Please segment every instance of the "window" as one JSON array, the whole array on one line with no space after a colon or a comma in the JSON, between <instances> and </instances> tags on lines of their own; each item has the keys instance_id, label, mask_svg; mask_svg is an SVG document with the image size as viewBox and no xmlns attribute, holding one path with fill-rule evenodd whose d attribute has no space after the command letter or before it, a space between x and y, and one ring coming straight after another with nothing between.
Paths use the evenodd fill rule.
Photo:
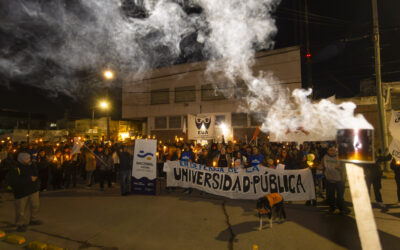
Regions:
<instances>
[{"instance_id":1,"label":"window","mask_svg":"<svg viewBox=\"0 0 400 250\"><path fill-rule=\"evenodd\" d=\"M399 110L400 108L400 94L396 93L392 93L391 96L391 101L392 109L397 110Z\"/></svg>"},{"instance_id":2,"label":"window","mask_svg":"<svg viewBox=\"0 0 400 250\"><path fill-rule=\"evenodd\" d=\"M225 122L225 116L223 115L216 115L215 118L215 124L216 126L220 125L220 124Z\"/></svg>"},{"instance_id":3,"label":"window","mask_svg":"<svg viewBox=\"0 0 400 250\"><path fill-rule=\"evenodd\" d=\"M261 125L263 120L264 114L260 113L253 113L251 114L250 115L250 122L251 126L259 126Z\"/></svg>"},{"instance_id":4,"label":"window","mask_svg":"<svg viewBox=\"0 0 400 250\"><path fill-rule=\"evenodd\" d=\"M167 88L168 89L164 89L152 90L151 93L151 103L152 105L161 104L169 104L169 89Z\"/></svg>"},{"instance_id":5,"label":"window","mask_svg":"<svg viewBox=\"0 0 400 250\"><path fill-rule=\"evenodd\" d=\"M169 118L169 128L181 128L181 116L172 116L170 117Z\"/></svg>"},{"instance_id":6,"label":"window","mask_svg":"<svg viewBox=\"0 0 400 250\"><path fill-rule=\"evenodd\" d=\"M245 113L232 113L232 126L248 127L247 126L247 114Z\"/></svg>"},{"instance_id":7,"label":"window","mask_svg":"<svg viewBox=\"0 0 400 250\"><path fill-rule=\"evenodd\" d=\"M234 94L235 98L239 99L242 98L247 97L249 94L248 87L244 81L242 80L241 80L236 83Z\"/></svg>"},{"instance_id":8,"label":"window","mask_svg":"<svg viewBox=\"0 0 400 250\"><path fill-rule=\"evenodd\" d=\"M211 84L201 85L201 100L204 101L208 101L221 100L225 99L224 95L221 93L215 90Z\"/></svg>"},{"instance_id":9,"label":"window","mask_svg":"<svg viewBox=\"0 0 400 250\"><path fill-rule=\"evenodd\" d=\"M167 117L155 117L155 129L163 129L167 128Z\"/></svg>"},{"instance_id":10,"label":"window","mask_svg":"<svg viewBox=\"0 0 400 250\"><path fill-rule=\"evenodd\" d=\"M193 102L196 101L196 91L195 86L186 86L184 87L179 87L175 88L175 103L189 102Z\"/></svg>"}]
</instances>

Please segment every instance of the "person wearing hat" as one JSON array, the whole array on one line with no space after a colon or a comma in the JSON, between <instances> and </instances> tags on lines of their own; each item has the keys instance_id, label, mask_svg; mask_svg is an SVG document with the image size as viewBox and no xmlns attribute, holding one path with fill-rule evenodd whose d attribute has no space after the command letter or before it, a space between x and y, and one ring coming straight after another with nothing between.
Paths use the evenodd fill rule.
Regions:
<instances>
[{"instance_id":1,"label":"person wearing hat","mask_svg":"<svg viewBox=\"0 0 400 250\"><path fill-rule=\"evenodd\" d=\"M18 154L17 159L18 162L8 171L6 178L6 182L12 189L15 198L16 220L17 232L23 232L27 230L27 225L39 225L42 223L38 220L39 204L38 179L37 172L36 168L32 165L30 153L22 152ZM30 209L30 214L28 210L28 209Z\"/></svg>"}]
</instances>

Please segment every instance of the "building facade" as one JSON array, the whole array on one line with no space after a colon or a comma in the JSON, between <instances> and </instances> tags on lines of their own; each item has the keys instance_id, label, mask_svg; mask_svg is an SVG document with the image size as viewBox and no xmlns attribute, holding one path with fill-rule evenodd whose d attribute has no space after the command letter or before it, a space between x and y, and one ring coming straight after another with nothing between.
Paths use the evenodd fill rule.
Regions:
<instances>
[{"instance_id":1,"label":"building facade","mask_svg":"<svg viewBox=\"0 0 400 250\"><path fill-rule=\"evenodd\" d=\"M259 123L257 119L258 114L249 114L240 112L241 101L234 97L228 98L214 89L214 84L220 84L210 80L206 73L207 61L173 66L148 71L141 79L124 82L122 93L122 119L141 121L143 125L143 133L151 137L155 136L161 140L172 140L176 137L184 137L183 130L188 114L196 115L201 114L213 114L218 119L225 122L232 130L231 134L235 140L244 140L251 138L255 129ZM260 71L271 72L280 82L282 86L291 90L301 87L301 67L300 48L297 46L257 53L255 59L253 70L256 74ZM238 83L239 92L241 87Z\"/></svg>"}]
</instances>

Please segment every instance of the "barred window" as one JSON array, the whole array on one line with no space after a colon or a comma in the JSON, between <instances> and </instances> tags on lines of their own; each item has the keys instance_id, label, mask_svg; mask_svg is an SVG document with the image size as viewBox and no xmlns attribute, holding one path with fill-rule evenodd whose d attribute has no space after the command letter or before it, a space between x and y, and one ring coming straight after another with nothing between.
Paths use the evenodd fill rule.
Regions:
<instances>
[{"instance_id":1,"label":"barred window","mask_svg":"<svg viewBox=\"0 0 400 250\"><path fill-rule=\"evenodd\" d=\"M169 119L169 128L181 128L181 116L170 116Z\"/></svg>"},{"instance_id":2,"label":"barred window","mask_svg":"<svg viewBox=\"0 0 400 250\"><path fill-rule=\"evenodd\" d=\"M260 113L251 113L250 116L250 120L251 126L259 126L261 125L263 120L264 114Z\"/></svg>"},{"instance_id":3,"label":"barred window","mask_svg":"<svg viewBox=\"0 0 400 250\"><path fill-rule=\"evenodd\" d=\"M208 101L221 100L225 99L224 95L221 93L215 90L211 84L201 85L201 100L204 101Z\"/></svg>"},{"instance_id":4,"label":"barred window","mask_svg":"<svg viewBox=\"0 0 400 250\"><path fill-rule=\"evenodd\" d=\"M167 128L167 117L155 117L155 129L163 129Z\"/></svg>"},{"instance_id":5,"label":"barred window","mask_svg":"<svg viewBox=\"0 0 400 250\"><path fill-rule=\"evenodd\" d=\"M246 83L242 80L241 80L236 83L234 94L235 98L240 99L240 98L247 97L249 93L248 87Z\"/></svg>"},{"instance_id":6,"label":"barred window","mask_svg":"<svg viewBox=\"0 0 400 250\"><path fill-rule=\"evenodd\" d=\"M165 89L151 90L151 103L152 105L161 104L169 104L169 88Z\"/></svg>"},{"instance_id":7,"label":"barred window","mask_svg":"<svg viewBox=\"0 0 400 250\"><path fill-rule=\"evenodd\" d=\"M196 101L196 90L195 86L186 86L184 87L179 87L175 88L175 103L189 102L193 102Z\"/></svg>"},{"instance_id":8,"label":"barred window","mask_svg":"<svg viewBox=\"0 0 400 250\"><path fill-rule=\"evenodd\" d=\"M247 126L247 114L245 113L232 113L232 126L248 127Z\"/></svg>"}]
</instances>

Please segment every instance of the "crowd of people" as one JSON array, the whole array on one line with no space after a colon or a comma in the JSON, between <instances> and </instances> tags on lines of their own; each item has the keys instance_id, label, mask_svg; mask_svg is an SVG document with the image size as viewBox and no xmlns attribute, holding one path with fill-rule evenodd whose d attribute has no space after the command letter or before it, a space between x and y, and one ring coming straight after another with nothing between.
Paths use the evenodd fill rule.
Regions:
<instances>
[{"instance_id":1,"label":"crowd of people","mask_svg":"<svg viewBox=\"0 0 400 250\"><path fill-rule=\"evenodd\" d=\"M310 168L313 174L317 197L326 198L332 213L337 207L343 213L347 213L348 209L344 205L343 197L345 188L346 177L344 165L338 161L336 155L336 148L334 142L315 142L298 145L294 143L278 143L266 142L257 145L231 141L204 145L179 141L163 145L160 140L157 147L157 175L162 178L166 174L162 171L164 162L177 160L190 161L209 166L224 168L246 168L256 166L260 164L270 168L275 168L281 164L288 170ZM121 188L121 195L126 195L130 192L132 161L133 161L134 141L123 143L107 143L86 141L78 150L74 150L74 142L72 141L53 143L46 142L20 143L2 142L0 153L0 181L4 180L8 170L18 164L18 155L22 153L28 154L38 176L38 191L65 189L76 187L77 183L85 183L87 187L93 187L97 182L100 190L104 190L105 183L109 188L119 182ZM382 172L381 164L385 161L391 161L391 167L395 172L398 185L398 197L400 203L400 163L392 160L390 155L384 156L380 153L375 164L364 164L367 184L373 187L377 203L383 206L382 197L380 193ZM316 200L307 201L306 205L316 205ZM191 193L190 189L184 191Z\"/></svg>"}]
</instances>

